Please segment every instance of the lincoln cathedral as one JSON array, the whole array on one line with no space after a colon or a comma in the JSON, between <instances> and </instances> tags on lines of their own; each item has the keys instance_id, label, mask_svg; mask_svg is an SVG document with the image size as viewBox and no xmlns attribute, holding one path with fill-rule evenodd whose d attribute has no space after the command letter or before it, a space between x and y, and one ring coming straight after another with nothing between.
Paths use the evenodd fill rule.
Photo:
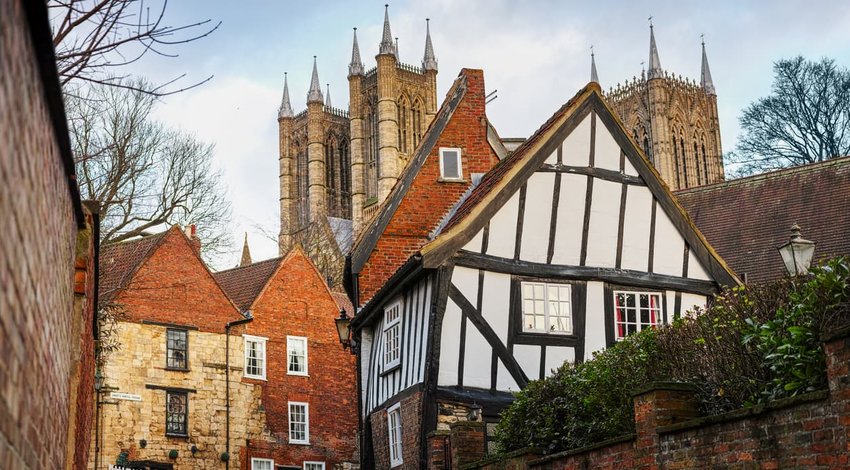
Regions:
<instances>
[{"instance_id":1,"label":"lincoln cathedral","mask_svg":"<svg viewBox=\"0 0 850 470\"><path fill-rule=\"evenodd\" d=\"M316 224L326 226L334 233L340 258L346 252L352 240L370 221L395 184L437 111L436 77L438 66L426 19L423 57L420 66L400 62L388 15L385 9L382 38L378 47L375 65L369 68L363 62L355 28L350 62L348 66L349 110L332 107L329 90L323 94L315 57L305 110L294 113L286 79L278 114L280 181L280 252L286 253L299 234ZM609 89L605 98L671 189L676 190L723 181L724 177L716 95L703 43L702 50L702 69L699 83L662 69L653 28L650 24L649 67L641 75ZM595 59L591 56L591 81L598 82Z\"/></svg>"}]
</instances>

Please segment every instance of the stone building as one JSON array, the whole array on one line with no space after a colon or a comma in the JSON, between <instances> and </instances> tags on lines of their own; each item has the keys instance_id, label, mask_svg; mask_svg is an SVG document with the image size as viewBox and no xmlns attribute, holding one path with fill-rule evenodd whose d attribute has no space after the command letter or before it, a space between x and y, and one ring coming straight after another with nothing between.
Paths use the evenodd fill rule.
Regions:
<instances>
[{"instance_id":1,"label":"stone building","mask_svg":"<svg viewBox=\"0 0 850 470\"><path fill-rule=\"evenodd\" d=\"M386 198L433 118L437 108L436 89L437 64L427 23L424 55L420 67L403 63L399 59L397 44L393 39L388 14L385 10L382 39L379 45L375 66L367 70L362 60L355 27L351 61L348 68L349 92L349 111L332 107L329 91L323 96L315 57L306 110L295 114L291 104L287 80L278 114L280 178L280 253L286 253L294 240L310 223L322 223L325 217L351 221L355 233L374 215L380 203Z\"/></svg>"},{"instance_id":2,"label":"stone building","mask_svg":"<svg viewBox=\"0 0 850 470\"><path fill-rule=\"evenodd\" d=\"M724 180L724 172L717 104L717 97L710 71L704 42L702 46L701 78L700 84L662 70L654 34L654 28L650 24L650 49L648 70L639 77L618 86L605 93L605 98L620 117L633 138L652 162L670 188L675 190L715 183ZM592 66L592 80L597 82L594 62Z\"/></svg>"},{"instance_id":3,"label":"stone building","mask_svg":"<svg viewBox=\"0 0 850 470\"><path fill-rule=\"evenodd\" d=\"M0 447L0 469L41 469L86 468L94 394L96 329L93 321L97 286L98 222L96 204L90 209L80 200L56 67L46 3L12 0L0 2L0 211L3 221L3 235L0 239L0 278L3 292L0 296Z\"/></svg>"}]
</instances>

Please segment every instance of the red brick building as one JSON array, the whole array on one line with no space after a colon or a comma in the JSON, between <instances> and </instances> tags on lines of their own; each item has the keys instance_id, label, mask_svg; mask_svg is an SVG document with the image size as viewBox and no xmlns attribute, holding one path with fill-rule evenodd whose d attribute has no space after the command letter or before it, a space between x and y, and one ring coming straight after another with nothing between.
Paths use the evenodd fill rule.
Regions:
<instances>
[{"instance_id":1,"label":"red brick building","mask_svg":"<svg viewBox=\"0 0 850 470\"><path fill-rule=\"evenodd\" d=\"M87 463L94 383L94 349L96 330L93 319L97 285L97 210L86 211L79 197L61 93L56 71L49 23L45 3L16 0L0 2L0 209L4 228L0 246L0 356L0 469L84 468Z\"/></svg>"},{"instance_id":2,"label":"red brick building","mask_svg":"<svg viewBox=\"0 0 850 470\"><path fill-rule=\"evenodd\" d=\"M319 272L300 248L294 248L287 256L259 262L216 273L216 277L243 313L248 311L253 319L245 328L246 345L257 345L256 350L261 351L263 365L242 378L243 382L258 385L262 390L262 401L266 415L266 428L262 436L248 440L243 468L253 470L287 468L310 470L330 469L357 462L357 401L354 357L340 345L334 322L341 308L347 308L349 316L354 313L345 296L331 292Z\"/></svg>"}]
</instances>

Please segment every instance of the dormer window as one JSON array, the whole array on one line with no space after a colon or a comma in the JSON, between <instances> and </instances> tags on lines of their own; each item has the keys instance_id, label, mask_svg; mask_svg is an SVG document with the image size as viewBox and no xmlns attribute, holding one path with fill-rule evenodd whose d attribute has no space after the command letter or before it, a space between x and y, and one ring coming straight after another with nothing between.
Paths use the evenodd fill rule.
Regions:
<instances>
[{"instance_id":1,"label":"dormer window","mask_svg":"<svg viewBox=\"0 0 850 470\"><path fill-rule=\"evenodd\" d=\"M450 181L459 181L463 179L461 156L461 149L457 148L440 148L440 179Z\"/></svg>"}]
</instances>

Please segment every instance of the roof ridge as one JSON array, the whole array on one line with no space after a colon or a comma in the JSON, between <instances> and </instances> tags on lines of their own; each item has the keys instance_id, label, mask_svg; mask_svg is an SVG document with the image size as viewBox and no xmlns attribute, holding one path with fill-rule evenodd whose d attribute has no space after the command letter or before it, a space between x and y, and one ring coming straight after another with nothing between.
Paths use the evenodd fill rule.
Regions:
<instances>
[{"instance_id":1,"label":"roof ridge","mask_svg":"<svg viewBox=\"0 0 850 470\"><path fill-rule=\"evenodd\" d=\"M805 173L809 172L818 171L824 167L835 165L850 164L850 156L843 156L809 164L777 169L758 174L735 178L714 183L675 191L674 194L688 194L711 190L734 185L779 177L791 174Z\"/></svg>"},{"instance_id":2,"label":"roof ridge","mask_svg":"<svg viewBox=\"0 0 850 470\"><path fill-rule=\"evenodd\" d=\"M229 273L237 270L242 269L250 268L257 265L274 261L284 260L284 256L278 256L278 257L266 259L264 260L253 262L250 264L242 266L238 266L231 268L226 269L213 272L214 275L225 273Z\"/></svg>"},{"instance_id":3,"label":"roof ridge","mask_svg":"<svg viewBox=\"0 0 850 470\"><path fill-rule=\"evenodd\" d=\"M164 235L172 228L170 227L162 232L144 235L140 235L139 238L132 238L123 240L115 241L110 241L102 245L102 248L112 247L124 244L136 243L142 241L148 241Z\"/></svg>"}]
</instances>

